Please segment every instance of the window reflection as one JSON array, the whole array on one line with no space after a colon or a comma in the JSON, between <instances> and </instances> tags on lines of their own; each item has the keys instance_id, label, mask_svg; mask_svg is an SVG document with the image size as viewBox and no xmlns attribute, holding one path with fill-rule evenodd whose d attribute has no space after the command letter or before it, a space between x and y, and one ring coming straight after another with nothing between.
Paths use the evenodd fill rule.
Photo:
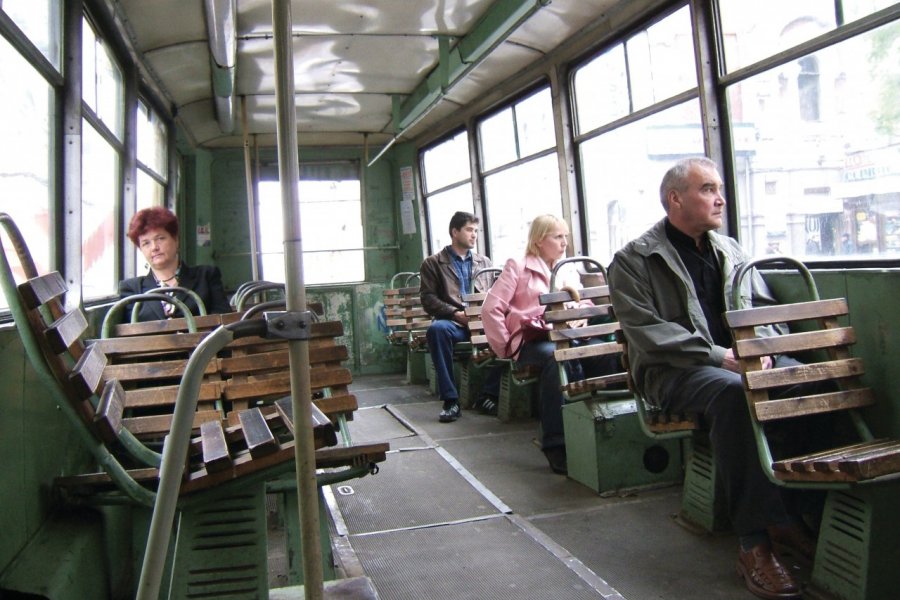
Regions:
<instances>
[{"instance_id":1,"label":"window reflection","mask_svg":"<svg viewBox=\"0 0 900 600\"><path fill-rule=\"evenodd\" d=\"M116 255L115 220L117 201L120 193L119 168L119 154L88 122L83 121L82 176L82 289L85 300L113 295L116 290Z\"/></svg>"},{"instance_id":2,"label":"window reflection","mask_svg":"<svg viewBox=\"0 0 900 600\"><path fill-rule=\"evenodd\" d=\"M470 174L470 163L467 131L462 131L454 136L422 152L423 175L425 194L426 226L428 230L429 253L435 253L449 243L449 233L447 227L453 212L460 211L475 213ZM442 190L437 193L432 193L436 190Z\"/></svg>"},{"instance_id":3,"label":"window reflection","mask_svg":"<svg viewBox=\"0 0 900 600\"><path fill-rule=\"evenodd\" d=\"M502 265L507 259L524 255L528 230L534 217L543 214L561 215L561 199L558 162L555 154L549 154L510 169L506 169L485 178L485 194L487 198L488 218L490 225L490 256L494 264Z\"/></svg>"},{"instance_id":4,"label":"window reflection","mask_svg":"<svg viewBox=\"0 0 900 600\"><path fill-rule=\"evenodd\" d=\"M54 135L55 114L53 89L9 44L5 38L0 37L0 81L13 82L0 96L0 138L3 142L0 152L0 210L10 214L26 239L39 272L44 273L49 270L51 241L49 237L51 197L54 183L52 166L55 155L51 141ZM6 299L0 295L0 307L6 308ZM17 279L24 279L24 273L15 272ZM19 261L11 260L16 270Z\"/></svg>"},{"instance_id":5,"label":"window reflection","mask_svg":"<svg viewBox=\"0 0 900 600\"><path fill-rule=\"evenodd\" d=\"M900 127L894 97L900 77L900 29L894 23L747 79L727 89L729 105L743 107L735 115L735 144L736 183L741 217L741 243L754 253L787 253L812 259L836 256L870 256L897 257L900 253L900 147L896 134Z\"/></svg>"},{"instance_id":6,"label":"window reflection","mask_svg":"<svg viewBox=\"0 0 900 600\"><path fill-rule=\"evenodd\" d=\"M473 213L473 204L470 184L467 182L461 185L454 187L428 197L428 218L429 236L431 247L435 253L450 243L450 239L448 226L452 215L458 211Z\"/></svg>"},{"instance_id":7,"label":"window reflection","mask_svg":"<svg viewBox=\"0 0 900 600\"><path fill-rule=\"evenodd\" d=\"M356 179L301 179L299 186L304 281L307 285L363 281L365 277L363 246L362 210L360 180ZM259 250L262 254L262 278L269 281L285 282L284 238L280 183L276 181L260 181L259 186L259 201L258 214L260 234Z\"/></svg>"},{"instance_id":8,"label":"window reflection","mask_svg":"<svg viewBox=\"0 0 900 600\"><path fill-rule=\"evenodd\" d=\"M665 171L678 159L703 154L703 138L700 120L699 102L694 100L658 113L584 142L580 146L580 161L582 166L589 241L589 254L605 264L609 263L617 250L641 234L664 215L659 196L659 185Z\"/></svg>"},{"instance_id":9,"label":"window reflection","mask_svg":"<svg viewBox=\"0 0 900 600\"><path fill-rule=\"evenodd\" d=\"M62 0L3 0L0 4L3 10L47 59L58 71L61 63L61 54Z\"/></svg>"},{"instance_id":10,"label":"window reflection","mask_svg":"<svg viewBox=\"0 0 900 600\"><path fill-rule=\"evenodd\" d=\"M423 180L426 193L437 190L470 177L470 169L467 131L462 131L451 138L423 152L422 157L424 172Z\"/></svg>"}]
</instances>

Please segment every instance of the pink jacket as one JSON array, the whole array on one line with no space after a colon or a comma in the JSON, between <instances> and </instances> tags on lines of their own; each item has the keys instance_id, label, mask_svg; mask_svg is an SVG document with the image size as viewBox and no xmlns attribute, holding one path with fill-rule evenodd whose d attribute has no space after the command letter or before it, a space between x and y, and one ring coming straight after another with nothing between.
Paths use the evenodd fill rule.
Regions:
<instances>
[{"instance_id":1,"label":"pink jacket","mask_svg":"<svg viewBox=\"0 0 900 600\"><path fill-rule=\"evenodd\" d=\"M487 339L492 350L499 358L516 358L517 355L509 356L507 348L515 352L518 348L521 335L522 322L543 313L545 308L539 304L539 295L549 292L550 270L541 258L528 254L523 260L509 259L506 263L500 276L487 293L482 309L482 318ZM581 286L577 276L559 277L556 288L570 286L580 290Z\"/></svg>"}]
</instances>

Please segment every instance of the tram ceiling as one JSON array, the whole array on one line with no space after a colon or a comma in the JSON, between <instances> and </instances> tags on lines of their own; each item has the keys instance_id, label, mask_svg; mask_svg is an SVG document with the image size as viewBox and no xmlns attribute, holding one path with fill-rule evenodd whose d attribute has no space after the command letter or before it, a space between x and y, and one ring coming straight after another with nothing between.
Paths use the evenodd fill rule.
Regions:
<instances>
[{"instance_id":1,"label":"tram ceiling","mask_svg":"<svg viewBox=\"0 0 900 600\"><path fill-rule=\"evenodd\" d=\"M300 145L362 144L365 134L371 144L382 145L395 138L411 139L437 121L481 97L564 42L569 36L598 21L620 0L292 0L295 98ZM142 76L166 97L187 135L200 147L235 147L243 145L242 111L246 111L247 130L262 145L275 144L275 65L272 43L272 13L270 0L206 0L197 3L178 0L104 0L108 8L114 4L116 20L141 62Z\"/></svg>"}]
</instances>

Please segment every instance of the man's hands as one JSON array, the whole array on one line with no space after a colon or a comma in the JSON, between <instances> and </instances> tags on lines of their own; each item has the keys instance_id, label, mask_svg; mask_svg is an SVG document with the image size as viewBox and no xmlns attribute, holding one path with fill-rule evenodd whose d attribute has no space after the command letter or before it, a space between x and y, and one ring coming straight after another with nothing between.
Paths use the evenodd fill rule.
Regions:
<instances>
[{"instance_id":1,"label":"man's hands","mask_svg":"<svg viewBox=\"0 0 900 600\"><path fill-rule=\"evenodd\" d=\"M469 319L467 315L466 315L464 311L455 311L452 316L452 320L464 326L467 326Z\"/></svg>"},{"instance_id":2,"label":"man's hands","mask_svg":"<svg viewBox=\"0 0 900 600\"><path fill-rule=\"evenodd\" d=\"M739 362L735 357L733 349L729 348L725 354L721 367L728 370L739 373L740 371ZM762 369L764 370L772 368L773 364L771 356L761 356Z\"/></svg>"}]
</instances>

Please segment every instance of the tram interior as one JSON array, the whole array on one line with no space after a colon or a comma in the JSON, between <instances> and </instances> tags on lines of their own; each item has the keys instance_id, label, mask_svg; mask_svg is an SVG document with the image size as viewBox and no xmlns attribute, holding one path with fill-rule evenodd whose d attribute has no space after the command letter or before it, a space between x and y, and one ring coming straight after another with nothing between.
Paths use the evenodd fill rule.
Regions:
<instances>
[{"instance_id":1,"label":"tram interior","mask_svg":"<svg viewBox=\"0 0 900 600\"><path fill-rule=\"evenodd\" d=\"M684 462L691 445L677 440L665 446L675 476L605 486L602 478L633 476L648 447L659 445L636 427L635 414L582 416L587 437L574 443L613 465L594 482L553 474L539 448L538 420L531 414L506 421L466 409L455 423L438 423L440 404L428 375L428 354L387 342L384 293L397 273L416 273L423 258L447 244L445 224L459 200L483 220L481 248L491 251L495 265L521 249L527 220L542 212L557 212L573 225L570 251L604 260L662 215L654 195L662 163L704 152L724 162L732 202L727 228L756 254L785 253L807 258L822 298L847 298L858 339L852 352L866 363L865 380L880 398L862 413L877 437L900 438L900 393L894 377L900 346L894 298L900 296L898 129L882 111L877 131L846 96L828 97L815 110L832 111L839 133L819 126L828 119L765 113L774 100L761 83L805 97L784 82L828 75L841 94L851 85L835 63L869 60L859 53L833 58L833 47L863 38L884 53L873 81L895 78L900 5L885 0L793 3L777 45L755 42L737 67L708 70L735 37L716 37L715 7L739 2L647 0L490 0L342 1L292 0L289 39L301 187L306 179L331 185L324 201L300 205L305 257L306 299L342 328L351 392L360 404L348 426L353 442L390 442L378 473L320 488L326 591L333 580L364 580L359 596L387 599L472 598L742 599L752 597L734 571L735 535L725 526L715 532L684 519ZM47 138L9 126L11 173L29 156L40 156L41 173L2 186L1 210L18 222L42 272L58 270L82 285L67 298L85 309L89 337L98 337L118 280L145 272L139 253L123 241L128 219L140 206L167 205L182 220L184 261L219 266L228 292L253 279L285 281L279 177L278 85L272 3L259 0L49 0L37 3L1 1L2 57L12 56L43 85L22 95L49 99ZM1 317L0 499L0 598L132 598L135 592L151 516L145 508L66 503L53 481L91 469L93 460L40 383L5 305ZM574 96L576 63L654 36L675 56L690 45L692 85L659 90L622 71L580 116L565 99ZM267 498L268 599L304 598L298 548L276 493ZM493 149L476 136L489 117L505 114L517 110L504 127L518 131L510 154L487 168L480 160ZM837 600L885 600L896 597L898 573L882 569L843 595L815 596ZM774 271L765 275L779 301L802 301L805 283L795 274ZM692 115L683 127L663 120L648 133L633 124L662 112ZM900 561L896 542L872 535L878 565ZM602 101L623 91L648 94L645 104L628 99L621 114ZM844 7L846 24L822 26L821 4ZM686 22L687 34L647 29L669 16ZM96 101L109 83L129 110ZM885 531L897 531L900 514L879 512ZM149 133L156 150L144 155L134 141ZM526 110L534 97L550 106L539 118ZM792 561L789 568L805 583L811 566ZM802 122L795 139L776 137L794 121ZM543 135L551 143L529 155L528 142ZM464 148L463 175L449 150ZM726 109L740 113L730 124L717 119ZM537 187L522 171L545 172ZM83 155L65 149L76 142L94 155ZM677 71L661 54L656 69ZM815 73L803 53L819 53ZM339 218L355 210L360 218L348 225ZM10 86L27 79L10 70ZM609 147L589 146L609 134ZM628 162L637 146L643 161ZM348 205L346 182L355 187ZM900 490L888 482L889 499Z\"/></svg>"}]
</instances>

